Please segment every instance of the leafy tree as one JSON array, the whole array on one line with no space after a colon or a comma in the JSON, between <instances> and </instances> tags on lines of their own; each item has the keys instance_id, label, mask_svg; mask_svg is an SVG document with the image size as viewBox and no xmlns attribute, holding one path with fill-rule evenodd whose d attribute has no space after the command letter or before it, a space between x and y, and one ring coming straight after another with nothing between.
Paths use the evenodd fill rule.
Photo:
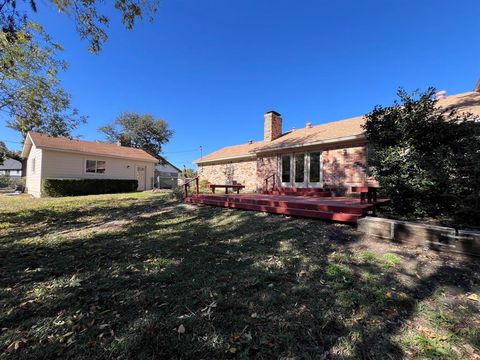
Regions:
<instances>
[{"instance_id":1,"label":"leafy tree","mask_svg":"<svg viewBox=\"0 0 480 360\"><path fill-rule=\"evenodd\" d=\"M109 24L109 18L100 12L99 8L104 5L102 0L46 0L45 3L53 5L59 12L71 17L74 21L77 31L82 39L86 39L89 43L89 50L94 53L98 53L108 37L106 30ZM37 11L38 0L3 0L0 5L0 23L1 27L13 33L22 28L27 19L26 10ZM148 17L151 21L159 6L159 0L116 0L111 2L116 10L122 14L122 23L128 30L133 29L136 20Z\"/></svg>"},{"instance_id":2,"label":"leafy tree","mask_svg":"<svg viewBox=\"0 0 480 360\"><path fill-rule=\"evenodd\" d=\"M113 123L100 128L99 130L105 134L109 142L114 143L119 143L124 146L142 149L153 156L159 158L161 153L163 144L167 143L173 134L173 131L168 128L168 124L162 119L156 119L150 114L143 115L131 112L126 112L117 117Z\"/></svg>"},{"instance_id":3,"label":"leafy tree","mask_svg":"<svg viewBox=\"0 0 480 360\"><path fill-rule=\"evenodd\" d=\"M70 108L70 95L59 86L58 73L66 68L66 62L57 59L57 53L63 49L51 40L40 25L27 21L22 28L13 33L5 30L0 32L0 109L9 115L7 126L18 131L25 137L27 132L32 130L46 133L52 136L70 136L71 131L85 121L84 117L78 115L78 111Z\"/></svg>"},{"instance_id":4,"label":"leafy tree","mask_svg":"<svg viewBox=\"0 0 480 360\"><path fill-rule=\"evenodd\" d=\"M0 141L0 165L3 165L3 163L7 156L7 149L5 143L2 141Z\"/></svg>"},{"instance_id":5,"label":"leafy tree","mask_svg":"<svg viewBox=\"0 0 480 360\"><path fill-rule=\"evenodd\" d=\"M401 89L397 92L400 100L389 107L376 106L366 117L365 130L370 149L369 163L375 176L388 197L392 199L393 207L397 213L419 216L436 216L441 215L463 217L460 221L473 220L465 218L466 210L472 215L480 216L479 200L480 196L480 124L476 118L470 114L459 113L450 109L440 109L434 97L435 89L430 87L425 93L417 91L410 95Z\"/></svg>"},{"instance_id":6,"label":"leafy tree","mask_svg":"<svg viewBox=\"0 0 480 360\"><path fill-rule=\"evenodd\" d=\"M192 178L196 176L197 174L197 173L194 169L190 168L184 168L183 173L184 176L188 178Z\"/></svg>"}]
</instances>

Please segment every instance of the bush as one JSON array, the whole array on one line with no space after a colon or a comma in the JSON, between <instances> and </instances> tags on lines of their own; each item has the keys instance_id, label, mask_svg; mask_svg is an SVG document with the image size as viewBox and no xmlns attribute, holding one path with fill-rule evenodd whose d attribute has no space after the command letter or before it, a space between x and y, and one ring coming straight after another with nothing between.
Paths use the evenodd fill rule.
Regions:
<instances>
[{"instance_id":1,"label":"bush","mask_svg":"<svg viewBox=\"0 0 480 360\"><path fill-rule=\"evenodd\" d=\"M431 87L426 93L409 95L402 90L398 93L400 100L390 107L377 107L366 116L365 132L369 145L369 157L368 162L374 175L387 195L392 201L392 206L399 215L411 215L419 217L445 216L455 218L457 222L471 222L468 213L480 213L480 124L474 116L440 108L434 98L435 90Z\"/></svg>"},{"instance_id":2,"label":"bush","mask_svg":"<svg viewBox=\"0 0 480 360\"><path fill-rule=\"evenodd\" d=\"M138 180L104 179L45 179L43 182L43 194L54 197L67 196L73 196L97 194L132 192L137 190L138 186Z\"/></svg>"}]
</instances>

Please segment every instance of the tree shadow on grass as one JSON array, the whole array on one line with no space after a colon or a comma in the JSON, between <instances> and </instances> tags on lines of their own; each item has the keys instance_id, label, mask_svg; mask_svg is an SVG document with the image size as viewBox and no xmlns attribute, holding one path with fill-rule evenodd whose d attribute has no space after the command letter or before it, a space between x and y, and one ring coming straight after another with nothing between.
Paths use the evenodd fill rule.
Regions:
<instances>
[{"instance_id":1,"label":"tree shadow on grass","mask_svg":"<svg viewBox=\"0 0 480 360\"><path fill-rule=\"evenodd\" d=\"M0 327L7 329L0 336L6 346L13 341L24 338L26 342L15 355L27 358L228 358L237 357L276 358L280 357L353 359L360 358L401 358L406 355L395 337L414 315L419 302L431 297L440 286L453 285L461 291L470 291L478 285L478 277L466 279L477 266L474 262L439 265L430 275L406 285L400 278L403 266L388 267L381 257L354 248L361 240L354 229L345 225L209 207L173 206L158 201L156 210L144 203L131 206L136 219L114 228L94 230L81 236L49 242L53 232L66 230L64 224L51 223L46 241L19 242L24 235L5 244L2 251L2 291ZM107 205L93 209L105 215L102 222L131 218L128 211L111 215ZM64 216L74 218L77 210Z\"/></svg>"}]
</instances>

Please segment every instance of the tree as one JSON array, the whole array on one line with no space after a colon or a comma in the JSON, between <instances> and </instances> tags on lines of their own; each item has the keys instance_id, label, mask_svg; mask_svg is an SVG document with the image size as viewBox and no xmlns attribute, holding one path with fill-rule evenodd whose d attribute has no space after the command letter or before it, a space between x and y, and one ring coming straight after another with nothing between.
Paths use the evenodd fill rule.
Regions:
<instances>
[{"instance_id":1,"label":"tree","mask_svg":"<svg viewBox=\"0 0 480 360\"><path fill-rule=\"evenodd\" d=\"M192 178L196 176L197 174L197 173L194 169L190 168L185 168L184 166L183 175L187 178Z\"/></svg>"},{"instance_id":2,"label":"tree","mask_svg":"<svg viewBox=\"0 0 480 360\"><path fill-rule=\"evenodd\" d=\"M0 109L9 115L7 126L20 132L24 138L27 132L32 130L46 133L52 136L70 136L72 130L85 121L85 117L79 116L77 109L70 109L70 95L59 86L58 73L67 67L65 62L57 59L58 52L62 50L61 46L55 43L51 39L39 25L31 22L25 22L22 28L13 33L4 30L0 32Z\"/></svg>"},{"instance_id":3,"label":"tree","mask_svg":"<svg viewBox=\"0 0 480 360\"><path fill-rule=\"evenodd\" d=\"M102 0L47 0L46 3L53 5L58 11L73 18L77 31L82 39L86 39L89 43L89 50L94 53L98 53L108 37L106 30L110 22L108 17L100 13L99 9L103 2ZM25 11L28 9L35 13L37 9L38 0L3 0L0 6L0 26L12 33L18 31L28 19ZM115 9L121 12L123 25L129 30L133 29L136 20L148 16L151 22L159 6L159 0L116 0L112 2Z\"/></svg>"},{"instance_id":4,"label":"tree","mask_svg":"<svg viewBox=\"0 0 480 360\"><path fill-rule=\"evenodd\" d=\"M167 143L173 134L173 131L168 128L168 124L162 119L156 119L150 114L143 115L131 112L126 112L117 117L113 123L100 128L99 130L105 134L108 142L115 143L119 143L124 146L142 149L153 156L159 158L161 153L163 144Z\"/></svg>"},{"instance_id":5,"label":"tree","mask_svg":"<svg viewBox=\"0 0 480 360\"><path fill-rule=\"evenodd\" d=\"M376 106L366 117L365 129L370 151L369 164L372 168L373 173L388 197L392 199L392 205L397 213L421 216L463 216L460 221L468 221L462 214L469 208L471 221L474 213L480 215L479 203L480 167L480 124L476 118L470 114L458 113L454 110L440 109L434 97L435 89L430 87L425 93L417 91L410 95L400 88L398 92L400 102L396 101L393 106L387 107Z\"/></svg>"},{"instance_id":6,"label":"tree","mask_svg":"<svg viewBox=\"0 0 480 360\"><path fill-rule=\"evenodd\" d=\"M7 149L5 143L2 141L0 141L0 165L3 165L3 163L7 156Z\"/></svg>"}]
</instances>

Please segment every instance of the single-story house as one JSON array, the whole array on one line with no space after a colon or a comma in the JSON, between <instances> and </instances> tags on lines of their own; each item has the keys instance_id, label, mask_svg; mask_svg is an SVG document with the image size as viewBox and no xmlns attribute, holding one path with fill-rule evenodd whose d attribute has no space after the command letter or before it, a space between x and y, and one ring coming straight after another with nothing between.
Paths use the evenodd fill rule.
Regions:
<instances>
[{"instance_id":1,"label":"single-story house","mask_svg":"<svg viewBox=\"0 0 480 360\"><path fill-rule=\"evenodd\" d=\"M353 186L377 185L375 180L368 175L368 146L362 126L365 121L364 115L343 120L316 125L307 122L304 128L283 131L281 114L275 111L269 111L264 116L264 135L262 141L250 141L244 144L226 147L207 155L196 161L201 178L216 184L224 184L239 183L244 185L247 192L258 191L264 188L265 179L275 174L276 186L306 188L341 187L348 191ZM461 112L467 112L480 117L480 85L474 91L450 96L442 95L438 102L438 106L445 109L454 108Z\"/></svg>"},{"instance_id":2,"label":"single-story house","mask_svg":"<svg viewBox=\"0 0 480 360\"><path fill-rule=\"evenodd\" d=\"M0 175L9 176L9 177L20 178L22 175L22 164L20 161L10 158L6 158L3 162L3 164L0 164Z\"/></svg>"},{"instance_id":3,"label":"single-story house","mask_svg":"<svg viewBox=\"0 0 480 360\"><path fill-rule=\"evenodd\" d=\"M156 188L161 188L165 189L166 188L170 189L178 186L179 177L182 173L182 171L174 165L165 159L161 158L158 163L155 167L155 173L154 180Z\"/></svg>"},{"instance_id":4,"label":"single-story house","mask_svg":"<svg viewBox=\"0 0 480 360\"><path fill-rule=\"evenodd\" d=\"M52 137L34 132L29 132L26 137L21 154L23 158L27 159L26 180L26 191L36 197L42 197L42 180L47 179L119 179L138 180L138 191L153 189L153 181L154 167L158 160L143 150L105 143L78 140L61 137Z\"/></svg>"}]
</instances>

